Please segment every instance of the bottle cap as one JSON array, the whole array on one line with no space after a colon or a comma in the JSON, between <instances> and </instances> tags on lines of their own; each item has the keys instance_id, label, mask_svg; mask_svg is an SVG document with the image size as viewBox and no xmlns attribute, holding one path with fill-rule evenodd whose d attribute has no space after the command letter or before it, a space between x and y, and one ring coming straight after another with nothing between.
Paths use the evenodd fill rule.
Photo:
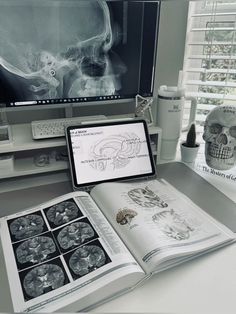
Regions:
<instances>
[{"instance_id":1,"label":"bottle cap","mask_svg":"<svg viewBox=\"0 0 236 314\"><path fill-rule=\"evenodd\" d=\"M170 99L181 99L179 98L184 97L185 91L184 89L180 89L176 86L170 86L162 85L161 87L160 85L158 92L158 96L159 98Z\"/></svg>"}]
</instances>

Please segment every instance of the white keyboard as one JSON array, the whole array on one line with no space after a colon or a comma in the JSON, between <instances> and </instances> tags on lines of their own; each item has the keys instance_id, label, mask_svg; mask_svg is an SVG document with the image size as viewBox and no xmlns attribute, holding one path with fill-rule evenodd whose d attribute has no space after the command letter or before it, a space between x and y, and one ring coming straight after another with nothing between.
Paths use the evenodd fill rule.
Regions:
<instances>
[{"instance_id":1,"label":"white keyboard","mask_svg":"<svg viewBox=\"0 0 236 314\"><path fill-rule=\"evenodd\" d=\"M65 129L67 126L80 124L83 122L89 122L98 120L102 120L106 119L106 117L102 115L99 115L95 116L90 116L78 117L66 118L56 119L44 120L32 121L31 123L32 133L33 139L44 139L48 138L61 137L65 136Z\"/></svg>"}]
</instances>

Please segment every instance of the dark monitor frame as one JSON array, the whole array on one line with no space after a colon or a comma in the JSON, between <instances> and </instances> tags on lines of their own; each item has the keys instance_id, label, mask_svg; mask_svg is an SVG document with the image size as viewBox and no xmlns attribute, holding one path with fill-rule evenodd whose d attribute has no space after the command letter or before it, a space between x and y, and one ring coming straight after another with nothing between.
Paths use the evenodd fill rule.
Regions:
<instances>
[{"instance_id":1,"label":"dark monitor frame","mask_svg":"<svg viewBox=\"0 0 236 314\"><path fill-rule=\"evenodd\" d=\"M6 108L6 110L20 110L25 108L30 110L34 109L61 108L70 107L89 106L109 104L123 103L130 102L135 100L136 93L131 94L121 94L116 97L111 96L113 95L107 95L104 99L100 100L96 97L88 98L85 102L85 99L76 99L72 101L71 99L57 99L48 101L47 99L38 101L33 100L28 103L22 101L22 104L16 106L14 100L13 102L9 101L2 103L2 106ZM148 45L149 49L146 50L146 54L144 56L142 55L142 63L139 69L144 72L143 76L151 76L152 74L150 93L146 93L139 89L139 94L145 97L152 97L154 89L155 69L156 61L158 36L160 8L160 1L131 0L132 1L123 1L128 4L143 3L149 3L155 6L157 10L151 10L151 6L146 9L149 13L146 13L142 22L145 27L148 27L149 20L147 19L148 14L153 14L156 16L155 35L155 42L150 41L148 37L143 38L146 40L142 40L142 45ZM150 73L150 67L147 67L146 62L151 58L153 58L153 66L152 73ZM119 1L113 0L107 0L108 4L115 6ZM141 46L142 53L144 52ZM130 81L129 77L126 78ZM126 84L125 80L123 84ZM155 21L155 18L152 20ZM153 25L152 30L153 32Z\"/></svg>"}]
</instances>

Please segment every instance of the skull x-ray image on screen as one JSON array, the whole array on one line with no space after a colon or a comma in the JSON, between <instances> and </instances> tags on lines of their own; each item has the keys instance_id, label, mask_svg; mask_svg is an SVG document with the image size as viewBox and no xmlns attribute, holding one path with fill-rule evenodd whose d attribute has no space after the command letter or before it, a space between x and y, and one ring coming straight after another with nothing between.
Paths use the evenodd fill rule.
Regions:
<instances>
[{"instance_id":1,"label":"skull x-ray image on screen","mask_svg":"<svg viewBox=\"0 0 236 314\"><path fill-rule=\"evenodd\" d=\"M155 59L159 5L158 1L121 1L89 0L0 0L0 103L5 103L9 106L47 104L71 102L101 101L122 98L132 98L137 94L152 96Z\"/></svg>"}]
</instances>

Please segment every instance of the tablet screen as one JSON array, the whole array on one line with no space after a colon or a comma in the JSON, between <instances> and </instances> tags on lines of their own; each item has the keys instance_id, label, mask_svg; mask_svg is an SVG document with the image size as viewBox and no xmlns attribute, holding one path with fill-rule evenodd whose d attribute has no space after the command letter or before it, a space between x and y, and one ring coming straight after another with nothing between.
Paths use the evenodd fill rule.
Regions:
<instances>
[{"instance_id":1,"label":"tablet screen","mask_svg":"<svg viewBox=\"0 0 236 314\"><path fill-rule=\"evenodd\" d=\"M66 133L72 179L75 188L90 186L101 182L134 179L153 176L155 173L155 167L152 154L147 126L145 120L131 120L114 122L110 120L110 122L105 122L72 126L68 127Z\"/></svg>"}]
</instances>

